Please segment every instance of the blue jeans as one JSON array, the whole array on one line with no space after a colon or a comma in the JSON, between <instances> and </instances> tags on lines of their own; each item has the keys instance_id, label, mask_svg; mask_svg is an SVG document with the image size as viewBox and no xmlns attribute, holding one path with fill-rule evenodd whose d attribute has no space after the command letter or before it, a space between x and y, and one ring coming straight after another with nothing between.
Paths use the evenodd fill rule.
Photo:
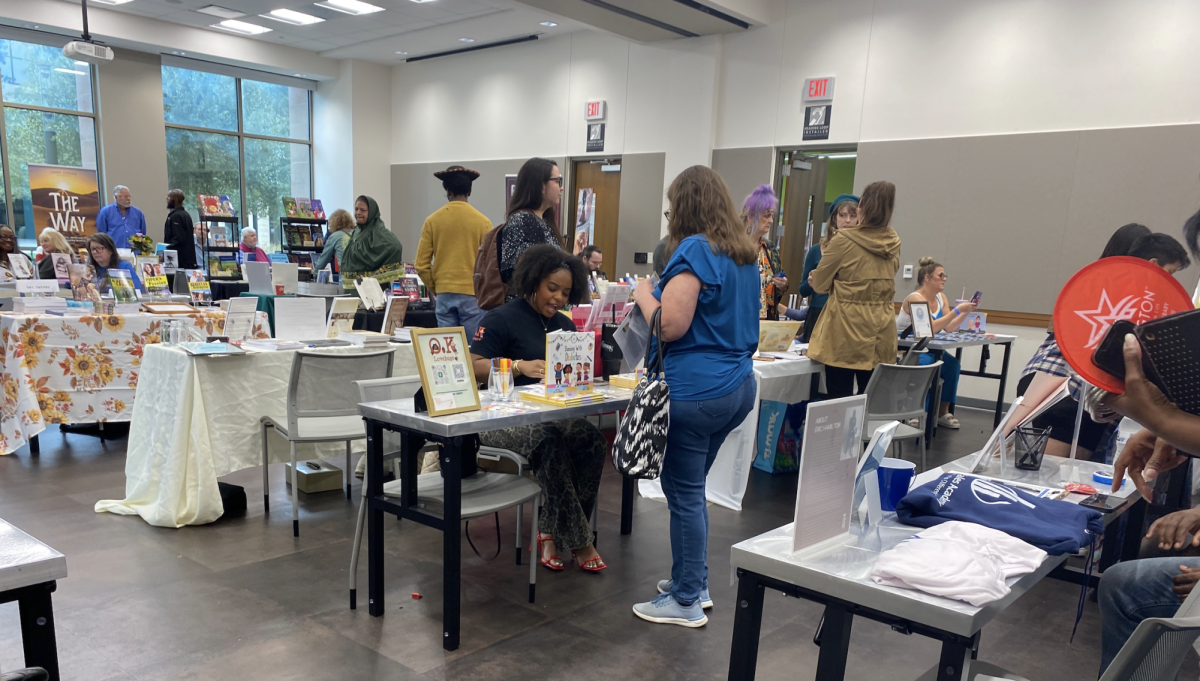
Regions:
<instances>
[{"instance_id":1,"label":"blue jeans","mask_svg":"<svg viewBox=\"0 0 1200 681\"><path fill-rule=\"evenodd\" d=\"M943 382L941 397L941 401L952 404L956 404L957 398L957 392L961 370L961 362L952 354L945 352L940 360L944 363L939 371ZM919 365L929 365L936 361L933 353L927 352L920 355L919 360Z\"/></svg>"},{"instance_id":2,"label":"blue jeans","mask_svg":"<svg viewBox=\"0 0 1200 681\"><path fill-rule=\"evenodd\" d=\"M673 561L671 575L673 596L679 604L689 606L695 602L708 582L707 556L708 518L705 494L706 477L721 446L730 432L742 422L752 409L756 395L755 377L751 375L730 393L719 398L697 401L670 400L670 423L661 479L661 484L670 510L670 536Z\"/></svg>"},{"instance_id":3,"label":"blue jeans","mask_svg":"<svg viewBox=\"0 0 1200 681\"><path fill-rule=\"evenodd\" d=\"M1180 573L1179 566L1200 567L1200 557L1166 557L1143 559L1119 563L1105 571L1100 582L1098 598L1102 619L1102 657L1101 674L1106 670L1141 621L1153 617L1173 617L1183 601L1172 590L1172 578Z\"/></svg>"},{"instance_id":4,"label":"blue jeans","mask_svg":"<svg viewBox=\"0 0 1200 681\"><path fill-rule=\"evenodd\" d=\"M440 293L436 295L435 314L439 327L444 328L460 326L464 327L469 341L473 340L485 312L479 309L474 295L455 293Z\"/></svg>"}]
</instances>

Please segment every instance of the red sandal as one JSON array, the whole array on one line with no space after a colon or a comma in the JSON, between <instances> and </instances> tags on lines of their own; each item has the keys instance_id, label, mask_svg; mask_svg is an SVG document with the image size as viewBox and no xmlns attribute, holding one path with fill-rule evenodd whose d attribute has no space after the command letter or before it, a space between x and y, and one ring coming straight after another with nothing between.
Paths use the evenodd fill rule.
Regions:
<instances>
[{"instance_id":1,"label":"red sandal","mask_svg":"<svg viewBox=\"0 0 1200 681\"><path fill-rule=\"evenodd\" d=\"M578 565L580 569L586 572L597 573L608 568L603 559L598 555L581 563L573 551L572 556Z\"/></svg>"},{"instance_id":2,"label":"red sandal","mask_svg":"<svg viewBox=\"0 0 1200 681\"><path fill-rule=\"evenodd\" d=\"M543 543L553 541L553 537L539 532L537 536L537 547L539 551L538 559L541 565L547 569L552 571L559 572L564 570L564 566L558 555L552 555L548 558L544 558L542 548ZM529 550L532 551L532 546Z\"/></svg>"}]
</instances>

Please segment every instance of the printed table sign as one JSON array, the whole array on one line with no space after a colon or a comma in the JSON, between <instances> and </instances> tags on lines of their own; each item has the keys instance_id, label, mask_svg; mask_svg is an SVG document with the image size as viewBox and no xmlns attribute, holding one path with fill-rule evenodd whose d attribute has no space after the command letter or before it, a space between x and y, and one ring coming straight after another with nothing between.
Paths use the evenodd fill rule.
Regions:
<instances>
[{"instance_id":1,"label":"printed table sign","mask_svg":"<svg viewBox=\"0 0 1200 681\"><path fill-rule=\"evenodd\" d=\"M464 327L451 327L440 329L412 329L411 337L429 414L437 416L480 410L481 405Z\"/></svg>"}]
</instances>

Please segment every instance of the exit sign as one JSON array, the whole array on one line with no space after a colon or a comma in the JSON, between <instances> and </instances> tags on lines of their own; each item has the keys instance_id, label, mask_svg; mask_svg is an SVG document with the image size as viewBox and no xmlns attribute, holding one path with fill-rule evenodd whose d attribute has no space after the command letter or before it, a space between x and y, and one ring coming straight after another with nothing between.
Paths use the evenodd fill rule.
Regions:
<instances>
[{"instance_id":1,"label":"exit sign","mask_svg":"<svg viewBox=\"0 0 1200 681\"><path fill-rule=\"evenodd\" d=\"M601 120L605 118L606 114L606 104L604 99L585 102L585 120Z\"/></svg>"},{"instance_id":2,"label":"exit sign","mask_svg":"<svg viewBox=\"0 0 1200 681\"><path fill-rule=\"evenodd\" d=\"M833 77L826 77L822 78L809 78L804 80L804 95L803 99L806 101L824 101L833 99L835 78Z\"/></svg>"}]
</instances>

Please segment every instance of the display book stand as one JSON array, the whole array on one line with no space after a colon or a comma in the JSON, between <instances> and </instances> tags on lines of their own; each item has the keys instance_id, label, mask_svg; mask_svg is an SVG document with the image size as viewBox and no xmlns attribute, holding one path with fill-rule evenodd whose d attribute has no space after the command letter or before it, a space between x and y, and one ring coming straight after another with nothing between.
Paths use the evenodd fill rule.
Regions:
<instances>
[{"instance_id":1,"label":"display book stand","mask_svg":"<svg viewBox=\"0 0 1200 681\"><path fill-rule=\"evenodd\" d=\"M326 231L327 219L289 217L285 216L279 217L281 242L283 251L288 256L288 261L312 269L315 261L322 252ZM316 240L319 234L320 241Z\"/></svg>"},{"instance_id":2,"label":"display book stand","mask_svg":"<svg viewBox=\"0 0 1200 681\"><path fill-rule=\"evenodd\" d=\"M207 228L208 237L205 241L203 266L207 275L210 280L241 280L241 269L238 259L240 235L240 222L239 217L201 216L197 223ZM223 236L228 246L214 246L216 236ZM219 262L229 263L231 259L233 264L231 269L227 263L223 270ZM224 261L220 260L223 256L227 257Z\"/></svg>"}]
</instances>

